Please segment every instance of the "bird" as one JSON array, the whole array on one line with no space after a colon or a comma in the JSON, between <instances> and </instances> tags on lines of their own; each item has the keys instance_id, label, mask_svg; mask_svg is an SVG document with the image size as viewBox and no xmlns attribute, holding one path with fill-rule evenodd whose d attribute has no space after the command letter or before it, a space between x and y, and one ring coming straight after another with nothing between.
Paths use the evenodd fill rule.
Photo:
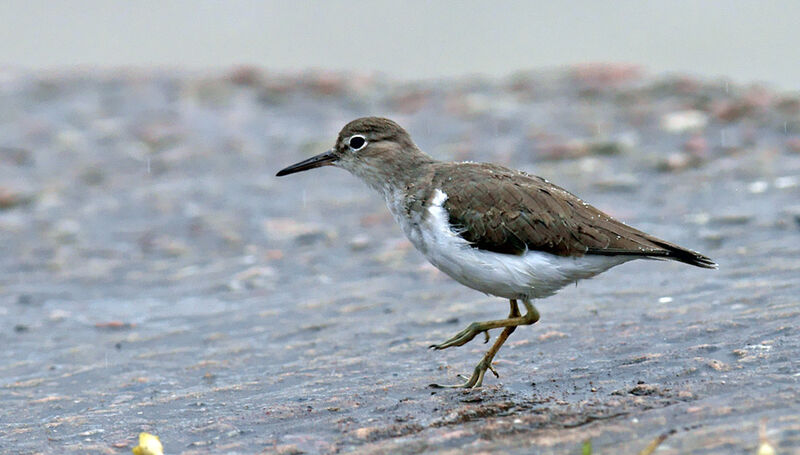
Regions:
<instances>
[{"instance_id":1,"label":"bird","mask_svg":"<svg viewBox=\"0 0 800 455\"><path fill-rule=\"evenodd\" d=\"M489 329L504 329L478 363L469 377L463 376L464 382L450 385L430 384L435 387L472 388L481 387L487 370L500 378L492 362L499 349L518 326L535 324L541 316L531 301L551 296L565 286L594 276L618 265L637 259L672 260L707 269L717 269L717 264L705 255L663 240L620 222L571 193L541 177L495 164L487 163L438 161L419 149L406 130L390 119L378 117L362 117L347 123L341 130L332 149L280 170L278 177L325 166L334 166L348 171L382 195L393 217L409 240L434 266L461 284L486 294L509 300L510 308L507 318L472 323L452 337L430 348L438 350L462 346L481 334L489 341ZM518 301L524 306L525 314L521 314Z\"/></svg>"}]
</instances>

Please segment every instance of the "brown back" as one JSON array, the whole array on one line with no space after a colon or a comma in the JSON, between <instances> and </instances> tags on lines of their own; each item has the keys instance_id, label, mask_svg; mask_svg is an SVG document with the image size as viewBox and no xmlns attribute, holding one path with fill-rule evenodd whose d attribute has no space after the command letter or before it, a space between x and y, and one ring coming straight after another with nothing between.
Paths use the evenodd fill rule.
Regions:
<instances>
[{"instance_id":1,"label":"brown back","mask_svg":"<svg viewBox=\"0 0 800 455\"><path fill-rule=\"evenodd\" d=\"M521 254L528 250L542 251L561 256L581 256L586 254L607 255L627 255L668 258L705 268L717 268L712 260L700 254L654 237L618 221L565 190L538 177L492 164L466 163L441 163L436 165L432 182L434 188L439 188L449 196L443 207L448 211L451 225L463 238L472 243L474 247L504 254Z\"/></svg>"}]
</instances>

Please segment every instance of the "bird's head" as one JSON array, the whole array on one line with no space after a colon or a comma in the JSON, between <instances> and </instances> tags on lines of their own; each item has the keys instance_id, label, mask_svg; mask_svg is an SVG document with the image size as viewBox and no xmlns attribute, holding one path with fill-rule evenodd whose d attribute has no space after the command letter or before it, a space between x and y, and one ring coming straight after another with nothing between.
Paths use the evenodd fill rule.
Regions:
<instances>
[{"instance_id":1,"label":"bird's head","mask_svg":"<svg viewBox=\"0 0 800 455\"><path fill-rule=\"evenodd\" d=\"M329 165L345 169L359 177L371 186L378 188L385 188L385 182L393 180L397 174L433 160L418 149L407 132L399 125L392 120L376 117L364 117L352 121L343 127L338 136L335 146L328 151L287 167L277 173L277 177Z\"/></svg>"}]
</instances>

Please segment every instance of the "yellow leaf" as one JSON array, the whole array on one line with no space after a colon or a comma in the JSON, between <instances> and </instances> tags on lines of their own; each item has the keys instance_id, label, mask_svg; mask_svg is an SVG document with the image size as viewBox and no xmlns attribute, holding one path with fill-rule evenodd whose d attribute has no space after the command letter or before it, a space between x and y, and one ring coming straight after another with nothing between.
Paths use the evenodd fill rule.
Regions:
<instances>
[{"instance_id":1,"label":"yellow leaf","mask_svg":"<svg viewBox=\"0 0 800 455\"><path fill-rule=\"evenodd\" d=\"M758 450L757 455L775 455L775 451L773 447L767 442L762 442L759 447Z\"/></svg>"},{"instance_id":2,"label":"yellow leaf","mask_svg":"<svg viewBox=\"0 0 800 455\"><path fill-rule=\"evenodd\" d=\"M759 429L759 447L756 455L775 455L775 451L767 439L766 434L766 425L767 421L766 418L762 418L760 422Z\"/></svg>"},{"instance_id":3,"label":"yellow leaf","mask_svg":"<svg viewBox=\"0 0 800 455\"><path fill-rule=\"evenodd\" d=\"M163 455L163 447L158 437L158 436L143 432L139 434L139 445L133 448L132 451L134 455Z\"/></svg>"}]
</instances>

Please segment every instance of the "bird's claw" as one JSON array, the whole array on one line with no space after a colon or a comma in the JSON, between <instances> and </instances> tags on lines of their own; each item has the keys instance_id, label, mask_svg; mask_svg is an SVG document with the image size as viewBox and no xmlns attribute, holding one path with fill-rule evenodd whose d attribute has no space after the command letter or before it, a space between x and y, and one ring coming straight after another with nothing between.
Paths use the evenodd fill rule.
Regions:
<instances>
[{"instance_id":1,"label":"bird's claw","mask_svg":"<svg viewBox=\"0 0 800 455\"><path fill-rule=\"evenodd\" d=\"M485 337L485 344L490 340L488 329L484 328L480 323L473 323L443 343L430 345L429 348L432 349L440 350L455 346L461 346L467 343L480 333L484 333Z\"/></svg>"},{"instance_id":2,"label":"bird's claw","mask_svg":"<svg viewBox=\"0 0 800 455\"><path fill-rule=\"evenodd\" d=\"M495 376L499 378L499 375L494 367L489 363L482 360L476 367L472 375L468 378L462 374L456 375L460 378L464 379L466 381L460 384L450 385L430 384L430 387L435 388L463 388L465 389L480 388L487 370L491 371Z\"/></svg>"}]
</instances>

